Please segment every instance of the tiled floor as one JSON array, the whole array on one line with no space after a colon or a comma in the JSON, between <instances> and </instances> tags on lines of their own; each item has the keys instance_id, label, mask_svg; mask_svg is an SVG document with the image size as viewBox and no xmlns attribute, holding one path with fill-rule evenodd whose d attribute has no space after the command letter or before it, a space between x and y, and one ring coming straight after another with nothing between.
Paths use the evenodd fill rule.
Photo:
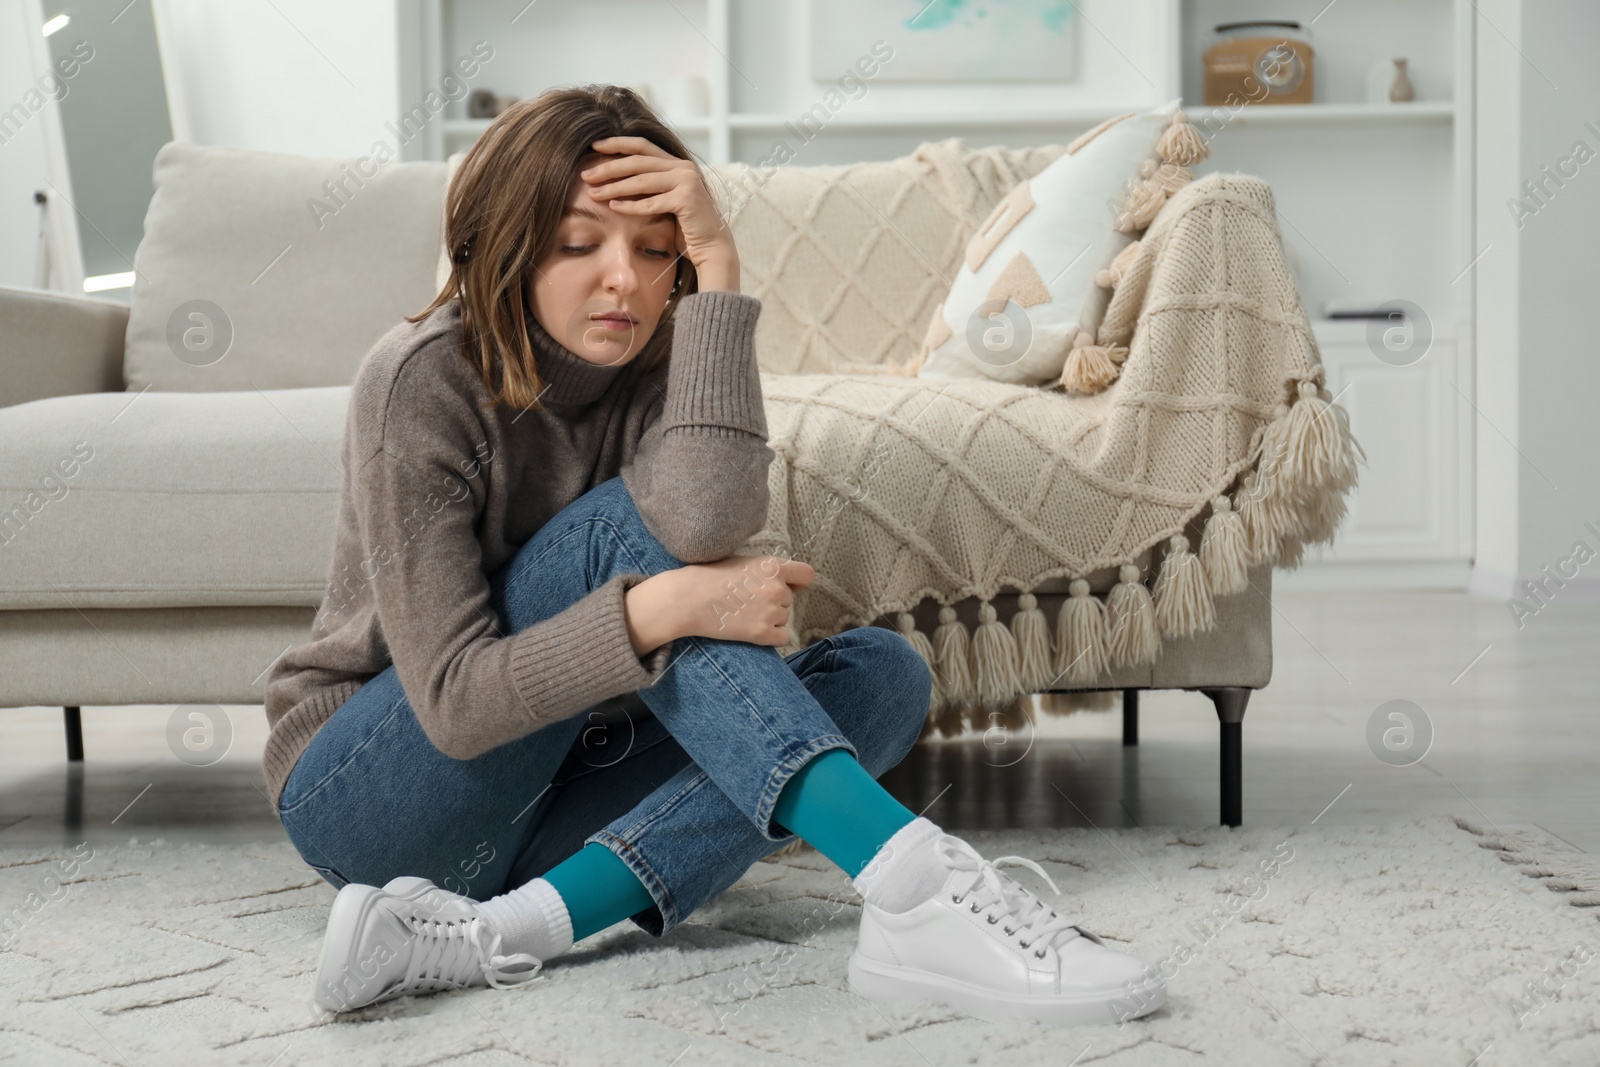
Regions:
<instances>
[{"instance_id":1,"label":"tiled floor","mask_svg":"<svg viewBox=\"0 0 1600 1067\"><path fill-rule=\"evenodd\" d=\"M1243 727L1245 823L1381 823L1426 812L1452 813L1498 825L1534 824L1588 852L1600 854L1600 605L1554 602L1518 630L1505 603L1452 594L1280 593L1276 596L1274 682L1253 698ZM1040 718L1032 738L1014 737L1002 746L971 739L922 745L883 780L900 799L946 827L1213 825L1218 820L1217 725L1210 703L1197 693L1144 694L1139 747L1121 746L1121 712ZM0 710L0 844L163 838L212 841L282 839L263 792L259 760L267 729L260 707L227 708L234 735L226 757L206 767L189 766L174 756L165 738L170 707L84 708L86 764L65 763L60 708ZM1406 767L1387 764L1368 741L1369 722L1377 712L1384 729L1395 725L1377 710L1390 700L1411 701L1434 734L1425 758Z\"/></svg>"}]
</instances>

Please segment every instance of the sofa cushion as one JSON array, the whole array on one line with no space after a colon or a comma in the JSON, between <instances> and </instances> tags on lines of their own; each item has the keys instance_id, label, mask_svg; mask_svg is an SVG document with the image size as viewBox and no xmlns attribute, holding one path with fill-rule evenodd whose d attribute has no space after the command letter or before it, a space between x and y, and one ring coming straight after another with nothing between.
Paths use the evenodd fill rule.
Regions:
<instances>
[{"instance_id":1,"label":"sofa cushion","mask_svg":"<svg viewBox=\"0 0 1600 1067\"><path fill-rule=\"evenodd\" d=\"M764 302L755 340L763 372L784 374L851 373L909 361L917 352L933 309L945 298L972 234L1016 183L1041 171L1066 151L1065 143L1015 149L1002 146L967 147L959 137L921 144L912 154L889 160L839 164L799 165L728 163L707 168L706 178L736 237L744 291Z\"/></svg>"},{"instance_id":2,"label":"sofa cushion","mask_svg":"<svg viewBox=\"0 0 1600 1067\"><path fill-rule=\"evenodd\" d=\"M51 398L0 409L0 610L212 606L318 606L325 588L340 489L340 453L350 388L341 386L260 392L186 393L100 393ZM1108 591L1116 579L1114 567L1088 576L1096 593ZM1047 579L1036 593L1065 593L1069 580ZM1148 566L1148 549L1137 561Z\"/></svg>"},{"instance_id":3,"label":"sofa cushion","mask_svg":"<svg viewBox=\"0 0 1600 1067\"><path fill-rule=\"evenodd\" d=\"M124 378L129 390L218 391L348 385L369 347L402 317L422 310L434 297L446 163L324 159L171 142L161 149L154 162L155 187L137 252L124 357Z\"/></svg>"},{"instance_id":4,"label":"sofa cushion","mask_svg":"<svg viewBox=\"0 0 1600 1067\"><path fill-rule=\"evenodd\" d=\"M0 609L290 605L314 607L321 602L332 545L340 486L341 443L350 388L339 386L275 391L99 393L49 398L0 409Z\"/></svg>"}]
</instances>

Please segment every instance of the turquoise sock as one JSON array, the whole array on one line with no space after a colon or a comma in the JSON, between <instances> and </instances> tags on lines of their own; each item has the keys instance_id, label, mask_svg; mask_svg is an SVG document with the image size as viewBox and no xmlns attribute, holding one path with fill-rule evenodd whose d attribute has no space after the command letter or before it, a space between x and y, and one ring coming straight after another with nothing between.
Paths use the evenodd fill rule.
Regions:
<instances>
[{"instance_id":1,"label":"turquoise sock","mask_svg":"<svg viewBox=\"0 0 1600 1067\"><path fill-rule=\"evenodd\" d=\"M773 820L809 843L854 879L881 847L898 830L917 817L885 790L848 750L835 747L808 761L786 784L775 806Z\"/></svg>"},{"instance_id":2,"label":"turquoise sock","mask_svg":"<svg viewBox=\"0 0 1600 1067\"><path fill-rule=\"evenodd\" d=\"M653 898L639 879L620 857L600 842L591 842L541 876L554 886L568 910L574 943L654 905Z\"/></svg>"},{"instance_id":3,"label":"turquoise sock","mask_svg":"<svg viewBox=\"0 0 1600 1067\"><path fill-rule=\"evenodd\" d=\"M893 834L917 817L885 790L847 750L837 747L812 758L789 779L774 808L773 823L796 833L854 879ZM593 841L541 876L554 886L569 911L574 943L654 905L654 901L641 881L612 850Z\"/></svg>"}]
</instances>

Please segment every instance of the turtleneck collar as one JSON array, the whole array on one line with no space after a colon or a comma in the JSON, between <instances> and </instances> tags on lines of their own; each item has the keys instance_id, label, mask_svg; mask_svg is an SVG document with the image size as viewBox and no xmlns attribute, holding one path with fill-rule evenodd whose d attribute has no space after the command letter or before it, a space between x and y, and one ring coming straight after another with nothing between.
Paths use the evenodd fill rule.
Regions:
<instances>
[{"instance_id":1,"label":"turtleneck collar","mask_svg":"<svg viewBox=\"0 0 1600 1067\"><path fill-rule=\"evenodd\" d=\"M571 405L586 405L598 399L633 361L609 365L602 365L589 362L557 341L530 312L527 318L529 337L536 354L537 370L546 387L540 401Z\"/></svg>"}]
</instances>

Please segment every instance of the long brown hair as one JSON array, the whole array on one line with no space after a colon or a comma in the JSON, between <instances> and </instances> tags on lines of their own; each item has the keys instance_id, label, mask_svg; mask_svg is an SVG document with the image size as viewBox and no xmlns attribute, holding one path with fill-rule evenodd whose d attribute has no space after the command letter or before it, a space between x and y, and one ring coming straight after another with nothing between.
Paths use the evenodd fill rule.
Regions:
<instances>
[{"instance_id":1,"label":"long brown hair","mask_svg":"<svg viewBox=\"0 0 1600 1067\"><path fill-rule=\"evenodd\" d=\"M592 142L608 136L640 136L679 159L696 158L666 123L633 90L617 85L588 84L550 89L501 113L466 154L448 192L445 239L453 260L450 276L429 307L406 320L417 323L457 296L461 300L462 356L478 368L494 401L523 409L534 408L543 389L528 328L534 317L526 295L536 266L553 243L583 157L594 152ZM679 256L674 291L653 334L635 358L642 374L656 367L670 352L673 318L678 299L698 290L698 278L688 258Z\"/></svg>"}]
</instances>

